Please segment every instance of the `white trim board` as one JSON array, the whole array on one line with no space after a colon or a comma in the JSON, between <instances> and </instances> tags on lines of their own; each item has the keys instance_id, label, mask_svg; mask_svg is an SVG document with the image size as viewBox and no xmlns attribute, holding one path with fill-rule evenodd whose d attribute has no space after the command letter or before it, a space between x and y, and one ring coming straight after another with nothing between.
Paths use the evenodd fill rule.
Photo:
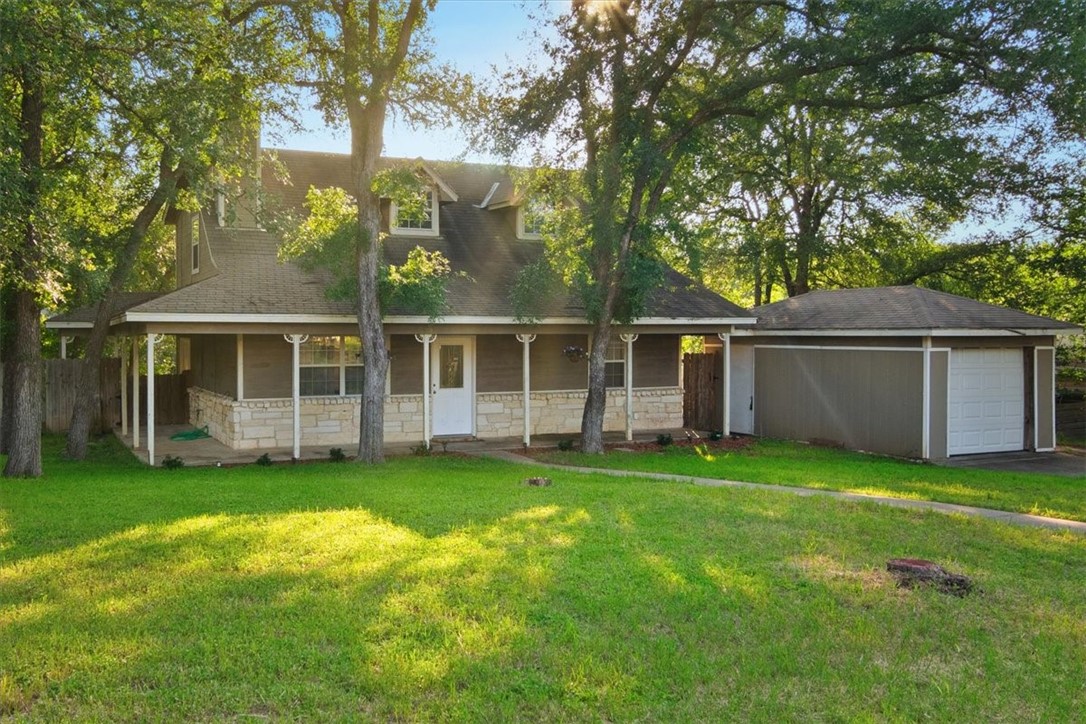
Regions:
<instances>
[{"instance_id":1,"label":"white trim board","mask_svg":"<svg viewBox=\"0 0 1086 724\"><path fill-rule=\"evenodd\" d=\"M327 314L289 314L165 313L129 311L114 318L115 322L204 323L251 323L255 324L304 323L352 324L357 322L355 315ZM536 326L561 325L591 325L585 318L571 317L553 317L530 323L521 322L512 317L484 316L480 315L446 316L434 321L423 315L386 316L383 321L387 324L431 324L435 326L461 324L498 325L513 325L529 328ZM628 325L616 325L615 328L659 325L687 324L707 327L752 324L755 320L747 318L681 318L647 317L639 319Z\"/></svg>"},{"instance_id":2,"label":"white trim board","mask_svg":"<svg viewBox=\"0 0 1086 724\"><path fill-rule=\"evenodd\" d=\"M1082 334L1083 328L1073 328L1048 328L1026 329L1006 328L994 329L935 329L921 328L899 329L857 329L783 330L737 330L732 333L738 336L832 337L910 337L914 336L949 337L1020 337Z\"/></svg>"}]
</instances>

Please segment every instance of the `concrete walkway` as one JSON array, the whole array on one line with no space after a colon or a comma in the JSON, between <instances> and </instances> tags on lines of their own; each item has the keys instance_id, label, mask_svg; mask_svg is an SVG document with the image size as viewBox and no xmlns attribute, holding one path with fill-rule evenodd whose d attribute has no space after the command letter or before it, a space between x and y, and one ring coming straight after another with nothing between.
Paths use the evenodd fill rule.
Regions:
<instances>
[{"instance_id":1,"label":"concrete walkway","mask_svg":"<svg viewBox=\"0 0 1086 724\"><path fill-rule=\"evenodd\" d=\"M854 502L874 502L882 505L980 517L1018 525L1040 527L1055 530L1064 530L1086 535L1086 522L1082 522L947 503L806 488L794 487L660 473L560 465L540 462L528 457L509 451L492 450L473 453L485 457L521 464L580 473L609 475L619 477L635 477L687 483L710 487L734 487L786 493L810 497L819 496Z\"/></svg>"}]
</instances>

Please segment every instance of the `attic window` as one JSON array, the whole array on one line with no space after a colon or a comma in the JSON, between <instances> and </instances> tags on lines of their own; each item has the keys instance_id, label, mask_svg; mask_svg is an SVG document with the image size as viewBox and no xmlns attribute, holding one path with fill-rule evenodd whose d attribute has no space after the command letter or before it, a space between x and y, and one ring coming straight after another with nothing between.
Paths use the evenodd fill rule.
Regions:
<instances>
[{"instance_id":1,"label":"attic window","mask_svg":"<svg viewBox=\"0 0 1086 724\"><path fill-rule=\"evenodd\" d=\"M517 207L517 227L518 238L525 239L541 239L543 226L550 209L545 204L528 202Z\"/></svg>"},{"instance_id":2,"label":"attic window","mask_svg":"<svg viewBox=\"0 0 1086 724\"><path fill-rule=\"evenodd\" d=\"M200 270L200 214L197 213L192 216L190 239L191 243L191 274L198 274Z\"/></svg>"},{"instance_id":3,"label":"attic window","mask_svg":"<svg viewBox=\"0 0 1086 724\"><path fill-rule=\"evenodd\" d=\"M409 209L400 208L394 201L391 205L390 218L390 229L392 233L404 235L432 235L436 236L439 232L438 225L438 198L433 188L424 190L420 194L420 203L417 208Z\"/></svg>"}]
</instances>

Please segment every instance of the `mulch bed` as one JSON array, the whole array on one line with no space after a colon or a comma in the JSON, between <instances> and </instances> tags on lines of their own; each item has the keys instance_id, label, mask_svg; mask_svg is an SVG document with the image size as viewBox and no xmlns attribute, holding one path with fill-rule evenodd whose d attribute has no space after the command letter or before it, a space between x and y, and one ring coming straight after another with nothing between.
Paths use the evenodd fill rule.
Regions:
<instances>
[{"instance_id":1,"label":"mulch bed","mask_svg":"<svg viewBox=\"0 0 1086 724\"><path fill-rule=\"evenodd\" d=\"M755 438L747 436L740 436L713 441L707 438L681 439L675 439L669 446L662 446L653 440L605 443L604 448L606 452L611 453L615 451L645 453L662 453L667 447L688 449L703 446L710 451L729 451L742 450L755 442ZM519 452L529 457L540 458L556 452L556 448L552 446L533 446ZM580 452L579 444L574 447L573 452Z\"/></svg>"}]
</instances>

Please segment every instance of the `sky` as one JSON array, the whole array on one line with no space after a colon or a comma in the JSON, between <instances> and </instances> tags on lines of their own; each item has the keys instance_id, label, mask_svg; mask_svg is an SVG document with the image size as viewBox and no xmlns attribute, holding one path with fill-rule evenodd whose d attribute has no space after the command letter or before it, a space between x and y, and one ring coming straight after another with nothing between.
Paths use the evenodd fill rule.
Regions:
<instances>
[{"instance_id":1,"label":"sky","mask_svg":"<svg viewBox=\"0 0 1086 724\"><path fill-rule=\"evenodd\" d=\"M490 75L493 67L520 63L531 59L535 48L528 38L536 23L530 16L565 11L569 3L513 0L440 0L428 23L429 31L434 41L433 51L438 62L448 62L462 72L470 72L484 77ZM500 162L505 160L468 148L466 140L458 129L413 129L390 118L386 125L384 156L421 157L431 160L460 160L486 162ZM310 109L301 118L305 131L300 133L290 132L272 124L265 128L263 146L340 153L349 153L349 134L346 128L332 129L327 127L319 113Z\"/></svg>"}]
</instances>

